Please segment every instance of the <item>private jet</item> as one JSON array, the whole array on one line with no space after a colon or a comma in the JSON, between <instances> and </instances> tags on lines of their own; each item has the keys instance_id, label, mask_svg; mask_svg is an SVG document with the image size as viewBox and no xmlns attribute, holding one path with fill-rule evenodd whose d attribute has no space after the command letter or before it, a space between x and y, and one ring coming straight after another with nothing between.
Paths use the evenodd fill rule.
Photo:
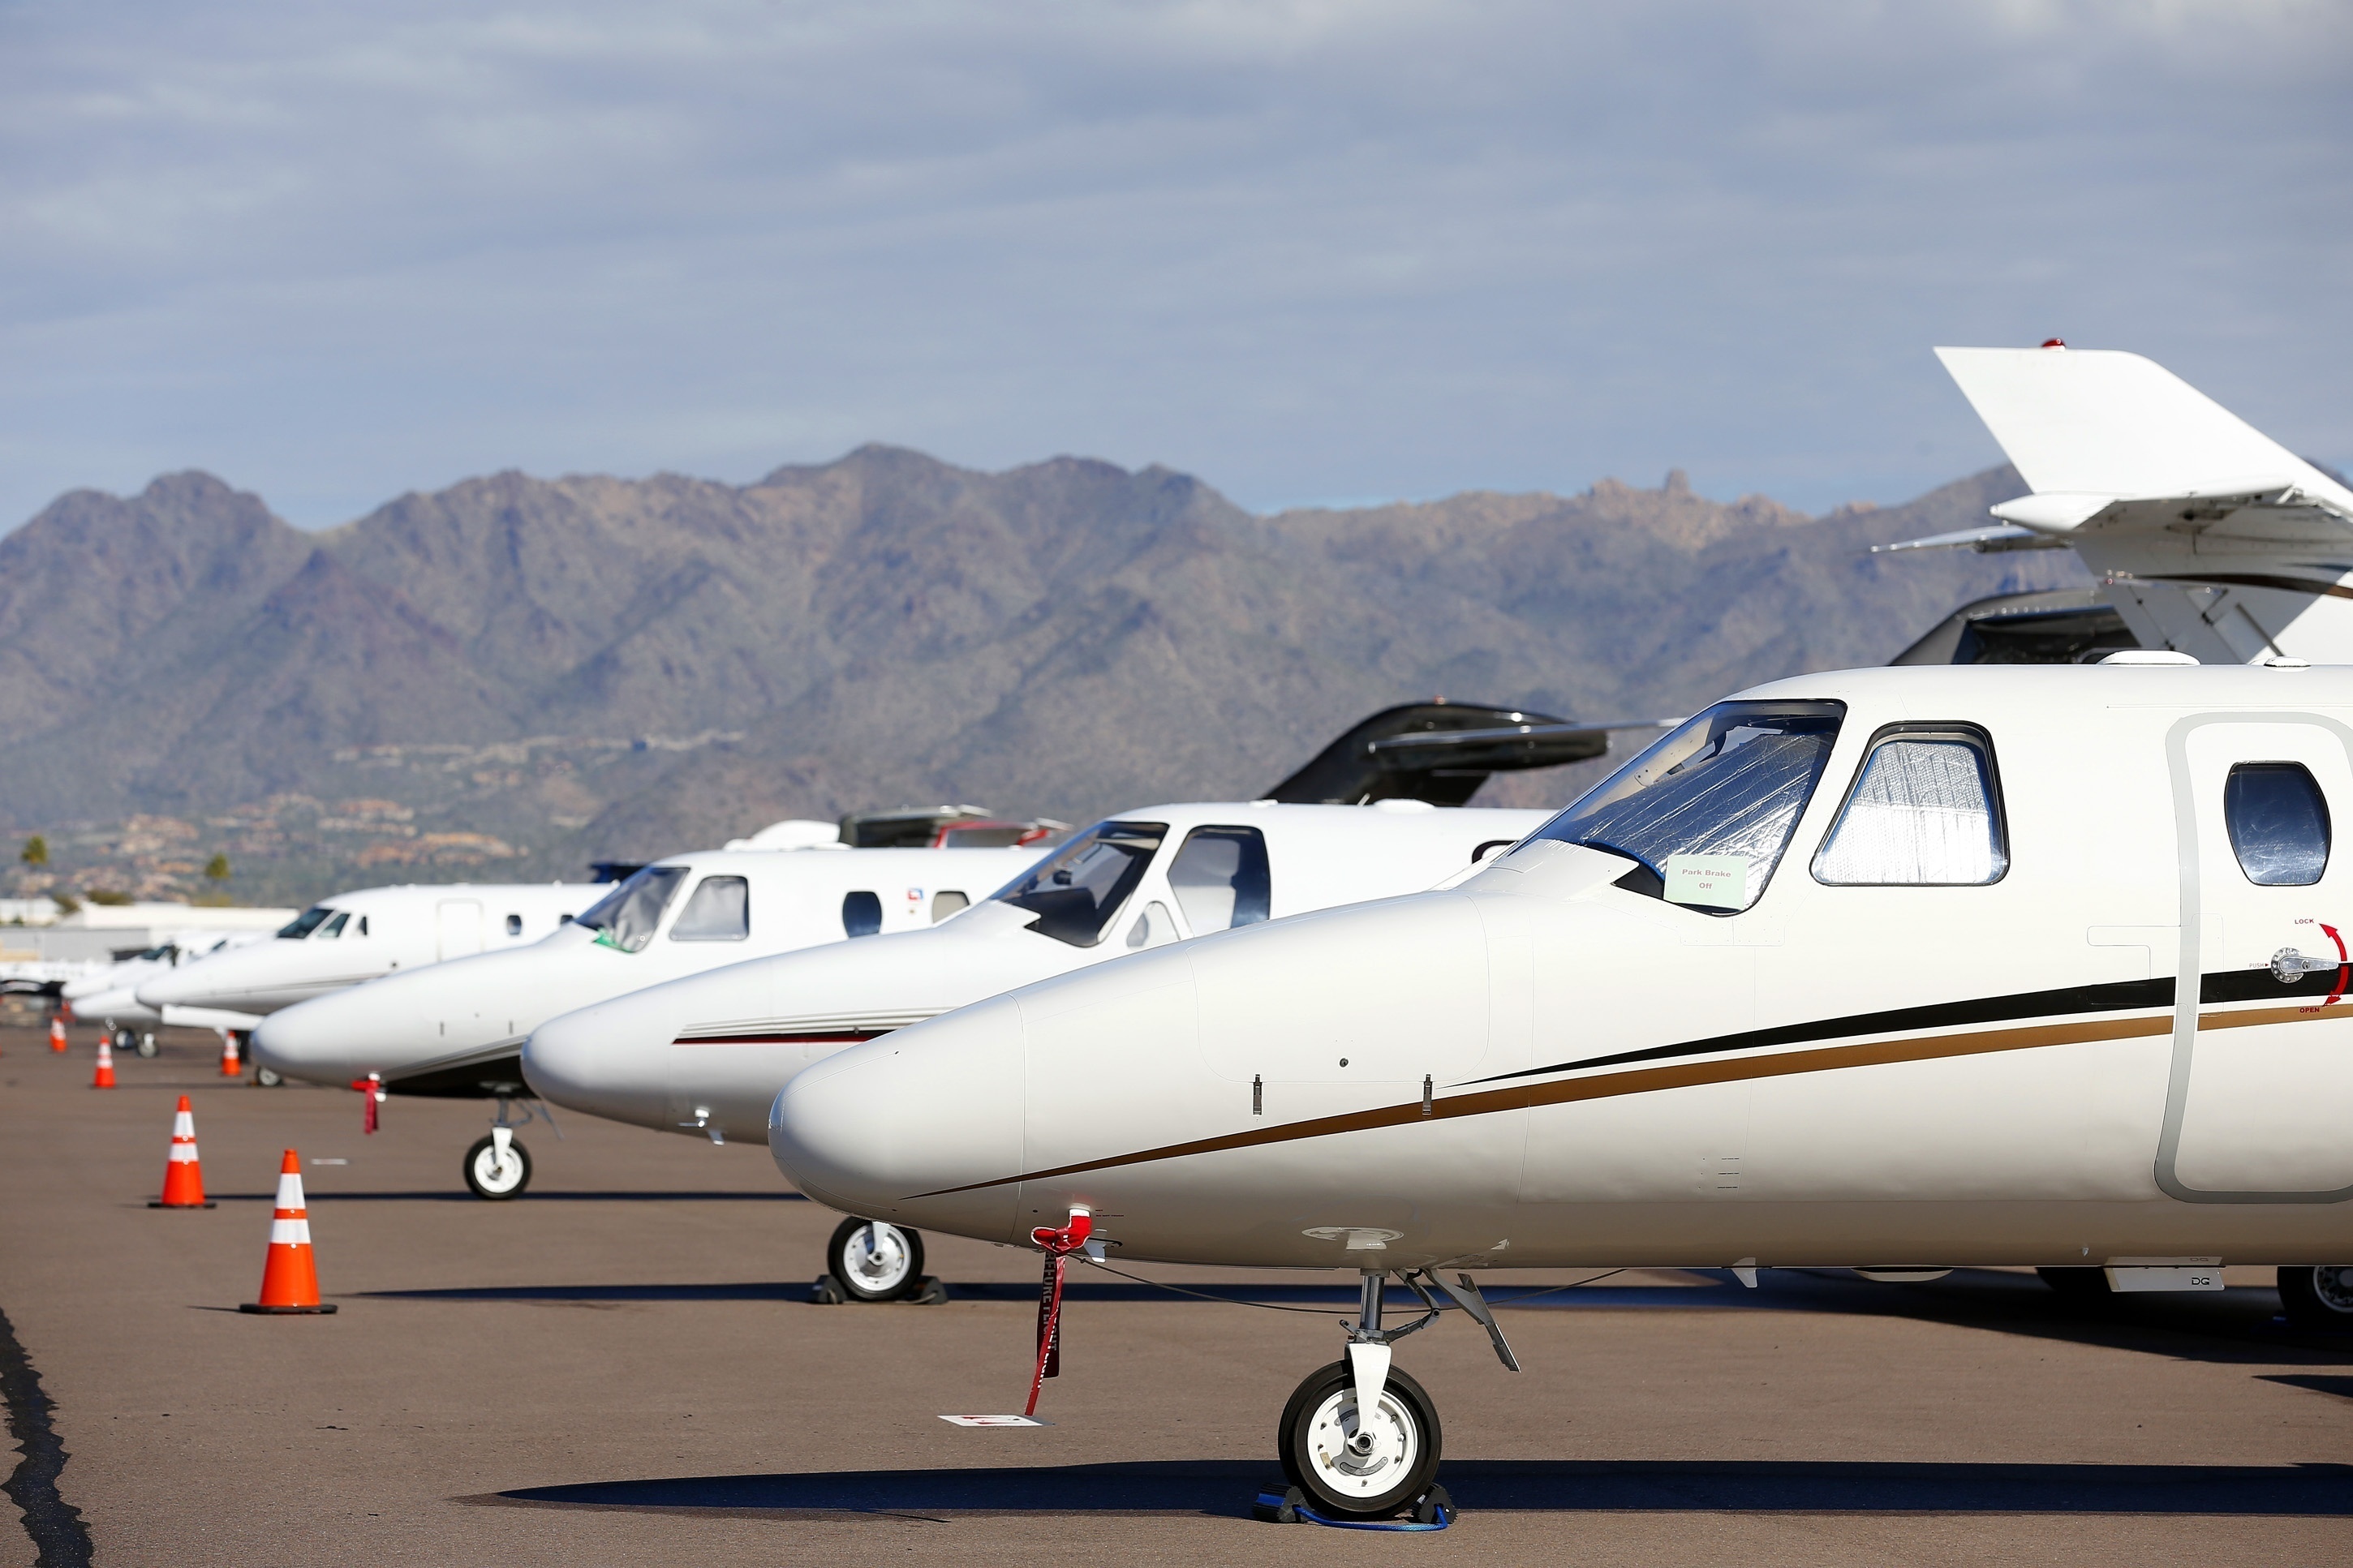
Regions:
<instances>
[{"instance_id":1,"label":"private jet","mask_svg":"<svg viewBox=\"0 0 2353 1568\"><path fill-rule=\"evenodd\" d=\"M2229 1262L2274 1264L2291 1320L2351 1328L2353 1233L2353 860L2334 858L2334 823L2353 818L2353 669L2311 662L2353 647L2343 613L2353 495L2143 359L2049 350L1940 352L2036 492L2000 509L1986 539L2060 538L2094 564L2139 646L2060 668L1915 664L1786 679L1736 694L1687 721L1505 852L1429 892L1230 931L1044 982L845 1049L788 1079L770 1111L771 1152L799 1190L851 1215L1089 1258L1355 1270L1363 1290L1339 1360L1308 1375L1276 1420L1283 1470L1313 1507L1342 1519L1381 1519L1430 1496L1442 1440L1431 1399L1391 1358L1395 1342L1454 1310L1484 1327L1506 1369L1518 1365L1474 1277L1484 1268L1832 1267L1916 1279L1958 1265L2033 1267L2061 1280L2096 1269L2110 1289L2218 1289ZM1386 1328L1384 1281L1397 1276L1427 1310Z\"/></svg>"},{"instance_id":2,"label":"private jet","mask_svg":"<svg viewBox=\"0 0 2353 1568\"><path fill-rule=\"evenodd\" d=\"M1427 1393L1390 1361L1380 1289L1388 1276L1492 1326L1477 1269L1831 1266L1923 1273L1964 1265L2104 1269L2116 1289L2219 1289L2221 1265L2263 1261L2352 1324L2353 1198L2353 1017L2344 931L2353 928L2353 856L2334 858L2333 824L2353 821L2353 670L2296 665L2199 668L2183 654L2127 651L2096 667L1891 668L1798 678L1744 691L1695 717L1517 845L1438 890L1233 929L1054 978L839 1051L788 1078L771 1112L771 1151L800 1191L850 1215L1008 1244L1073 1234L1113 1259L1357 1270L1366 1287L1343 1359L1303 1381L1277 1425L1283 1469L1319 1510L1347 1518L1388 1516L1426 1492L1440 1461L1440 1426Z\"/></svg>"},{"instance_id":3,"label":"private jet","mask_svg":"<svg viewBox=\"0 0 2353 1568\"><path fill-rule=\"evenodd\" d=\"M157 1052L152 1034L141 1036L134 1046L128 1036L132 1026L169 1025L192 1027L248 1028L259 1020L248 1015L174 1008L169 1015L137 999L138 985L171 973L180 966L268 939L268 931L182 931L171 939L118 961L96 973L65 982L58 994L76 1017L101 1024L115 1036L115 1047L152 1057Z\"/></svg>"},{"instance_id":4,"label":"private jet","mask_svg":"<svg viewBox=\"0 0 2353 1568\"><path fill-rule=\"evenodd\" d=\"M216 952L155 974L134 986L137 1001L150 1008L206 1008L264 1016L304 1001L400 970L540 941L607 891L595 884L406 885L344 892L303 911L270 940Z\"/></svg>"},{"instance_id":5,"label":"private jet","mask_svg":"<svg viewBox=\"0 0 2353 1568\"><path fill-rule=\"evenodd\" d=\"M513 1131L538 1112L517 1062L524 1036L556 1013L727 963L860 937L916 930L947 919L1039 858L1042 845L973 848L850 849L839 837L767 830L768 839L798 847L674 855L638 869L552 933L543 929L509 949L403 971L290 1005L268 1016L255 1034L255 1056L263 1068L290 1078L341 1084L375 1080L371 1092L494 1100L498 1110L490 1132L468 1150L461 1166L468 1186L484 1199L513 1198L529 1184L531 1157Z\"/></svg>"}]
</instances>

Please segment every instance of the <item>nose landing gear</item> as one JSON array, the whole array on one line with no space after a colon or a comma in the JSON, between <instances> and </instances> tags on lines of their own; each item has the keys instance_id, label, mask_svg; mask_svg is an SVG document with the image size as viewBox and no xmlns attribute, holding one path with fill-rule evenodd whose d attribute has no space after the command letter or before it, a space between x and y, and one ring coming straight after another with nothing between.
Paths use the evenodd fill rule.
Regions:
<instances>
[{"instance_id":1,"label":"nose landing gear","mask_svg":"<svg viewBox=\"0 0 2353 1568\"><path fill-rule=\"evenodd\" d=\"M1349 1331L1345 1359L1311 1373L1292 1394L1278 1426L1278 1448L1284 1473L1318 1513L1345 1521L1388 1519L1429 1493L1441 1457L1443 1433L1433 1402L1414 1378L1390 1365L1392 1343L1435 1321L1442 1309L1412 1270L1399 1276L1428 1308L1423 1316L1396 1330L1382 1329L1384 1274L1367 1272L1362 1278L1358 1321ZM1431 1280L1487 1331L1507 1369L1519 1370L1484 1301L1466 1275L1460 1289L1430 1273Z\"/></svg>"},{"instance_id":2,"label":"nose landing gear","mask_svg":"<svg viewBox=\"0 0 2353 1568\"><path fill-rule=\"evenodd\" d=\"M526 1148L513 1136L516 1129L538 1116L555 1128L552 1115L543 1105L527 1101L520 1122L512 1115L516 1095L497 1094L498 1111L490 1133L475 1142L467 1152L462 1167L467 1186L480 1198L495 1201L514 1198L528 1186L533 1165Z\"/></svg>"},{"instance_id":3,"label":"nose landing gear","mask_svg":"<svg viewBox=\"0 0 2353 1568\"><path fill-rule=\"evenodd\" d=\"M902 1299L923 1288L923 1243L918 1231L883 1222L853 1217L844 1220L834 1232L827 1248L828 1278L849 1299L860 1301L885 1301Z\"/></svg>"}]
</instances>

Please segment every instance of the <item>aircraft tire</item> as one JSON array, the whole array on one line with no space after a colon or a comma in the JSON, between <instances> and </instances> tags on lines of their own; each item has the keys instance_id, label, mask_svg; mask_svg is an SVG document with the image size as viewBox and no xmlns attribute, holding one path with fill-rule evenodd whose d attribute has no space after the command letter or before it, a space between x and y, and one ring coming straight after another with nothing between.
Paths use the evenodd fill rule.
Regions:
<instances>
[{"instance_id":1,"label":"aircraft tire","mask_svg":"<svg viewBox=\"0 0 2353 1568\"><path fill-rule=\"evenodd\" d=\"M2108 1297L2112 1292L2104 1269L2097 1268L2068 1267L2045 1267L2035 1269L2038 1276L2057 1294L2073 1300L2084 1300Z\"/></svg>"},{"instance_id":2,"label":"aircraft tire","mask_svg":"<svg viewBox=\"0 0 2353 1568\"><path fill-rule=\"evenodd\" d=\"M2293 1327L2341 1332L2353 1331L2353 1266L2324 1266L2316 1267L2281 1267L2277 1271L2277 1282L2284 1312Z\"/></svg>"},{"instance_id":3,"label":"aircraft tire","mask_svg":"<svg viewBox=\"0 0 2353 1568\"><path fill-rule=\"evenodd\" d=\"M912 1228L853 1216L843 1220L834 1232L827 1248L828 1270L850 1300L874 1302L902 1300L923 1289L923 1245L920 1233ZM876 1233L871 1244L861 1236L871 1225Z\"/></svg>"},{"instance_id":4,"label":"aircraft tire","mask_svg":"<svg viewBox=\"0 0 2353 1568\"><path fill-rule=\"evenodd\" d=\"M1366 1468L1344 1446L1356 1430L1354 1401L1346 1363L1335 1363L1308 1376L1295 1390L1282 1415L1277 1442L1284 1473L1306 1496L1314 1511L1335 1518L1366 1520L1390 1518L1422 1494L1434 1478L1441 1458L1442 1432L1433 1402L1414 1378L1392 1365L1377 1409L1388 1426L1388 1440Z\"/></svg>"},{"instance_id":5,"label":"aircraft tire","mask_svg":"<svg viewBox=\"0 0 2353 1568\"><path fill-rule=\"evenodd\" d=\"M281 1076L272 1069L263 1067L255 1069L254 1083L259 1087L281 1087L285 1081Z\"/></svg>"},{"instance_id":6,"label":"aircraft tire","mask_svg":"<svg viewBox=\"0 0 2353 1568\"><path fill-rule=\"evenodd\" d=\"M495 1163L494 1137L486 1134L471 1146L465 1156L463 1170L467 1185L478 1197L491 1201L510 1200L521 1194L528 1185L533 1169L528 1152L519 1141L510 1141L510 1167L502 1172Z\"/></svg>"}]
</instances>

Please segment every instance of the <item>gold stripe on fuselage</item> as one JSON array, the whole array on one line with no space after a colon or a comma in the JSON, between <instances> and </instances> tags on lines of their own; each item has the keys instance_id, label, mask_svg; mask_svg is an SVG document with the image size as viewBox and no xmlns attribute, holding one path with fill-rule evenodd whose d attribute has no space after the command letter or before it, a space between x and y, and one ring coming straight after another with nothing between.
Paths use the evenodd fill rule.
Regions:
<instances>
[{"instance_id":1,"label":"gold stripe on fuselage","mask_svg":"<svg viewBox=\"0 0 2353 1568\"><path fill-rule=\"evenodd\" d=\"M913 1194L914 1198L940 1196L1185 1156L1255 1147L1443 1119L1736 1081L2164 1035L2174 1027L2169 1009L2161 1014L1920 1037L1609 1072L1437 1099L1426 1111L1419 1098L1396 1105L1283 1124ZM2200 1031L2353 1017L2353 1008L2333 1014L2321 1005L2200 1012Z\"/></svg>"}]
</instances>

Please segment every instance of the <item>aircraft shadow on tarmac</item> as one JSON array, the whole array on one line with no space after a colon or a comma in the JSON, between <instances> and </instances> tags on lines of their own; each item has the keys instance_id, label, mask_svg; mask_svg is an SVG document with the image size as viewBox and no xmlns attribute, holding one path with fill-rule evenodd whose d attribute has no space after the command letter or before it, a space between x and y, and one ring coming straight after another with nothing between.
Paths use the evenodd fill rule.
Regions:
<instances>
[{"instance_id":1,"label":"aircraft shadow on tarmac","mask_svg":"<svg viewBox=\"0 0 2353 1568\"><path fill-rule=\"evenodd\" d=\"M589 1191L533 1191L522 1201L527 1204L577 1202L808 1202L804 1194L778 1191L659 1190L639 1191L596 1190ZM305 1195L311 1204L347 1202L406 1202L478 1204L483 1202L470 1191L334 1191L311 1187ZM216 1202L274 1204L275 1192L209 1194Z\"/></svg>"},{"instance_id":2,"label":"aircraft shadow on tarmac","mask_svg":"<svg viewBox=\"0 0 2353 1568\"><path fill-rule=\"evenodd\" d=\"M2220 1293L2070 1300L2056 1295L2031 1275L1966 1269L1927 1284L1893 1285L1866 1281L1841 1271L1778 1269L1765 1271L1756 1290L1722 1286L1580 1286L1564 1290L1499 1284L1489 1298L1509 1318L1529 1311L1694 1310L1820 1312L1891 1316L2206 1363L2335 1367L2353 1359L2353 1336L2300 1332L2277 1321L2276 1297L2267 1289L2238 1288ZM1145 1282L1082 1277L1071 1280L1066 1295L1073 1304L1198 1301L1200 1306L1249 1302L1352 1316L1357 1292L1353 1285L1286 1281L1183 1283L1183 1296ZM549 1284L371 1292L385 1299L459 1301L530 1301L809 1300L807 1284ZM1038 1286L1024 1282L967 1282L949 1284L950 1300L1035 1305ZM2283 1380L2323 1393L2342 1394L2348 1379ZM1414 1299L1392 1285L1388 1297L1392 1310L1412 1310Z\"/></svg>"},{"instance_id":3,"label":"aircraft shadow on tarmac","mask_svg":"<svg viewBox=\"0 0 2353 1568\"><path fill-rule=\"evenodd\" d=\"M2287 1466L1647 1461L1451 1460L1442 1477L1463 1509L1525 1511L2067 1513L2254 1516L2353 1516L2353 1466L2321 1464ZM474 1504L651 1511L712 1517L815 1512L906 1516L1125 1511L1242 1515L1271 1469L1262 1462L1175 1460L1058 1467L827 1472L659 1479L522 1489L455 1500Z\"/></svg>"}]
</instances>

